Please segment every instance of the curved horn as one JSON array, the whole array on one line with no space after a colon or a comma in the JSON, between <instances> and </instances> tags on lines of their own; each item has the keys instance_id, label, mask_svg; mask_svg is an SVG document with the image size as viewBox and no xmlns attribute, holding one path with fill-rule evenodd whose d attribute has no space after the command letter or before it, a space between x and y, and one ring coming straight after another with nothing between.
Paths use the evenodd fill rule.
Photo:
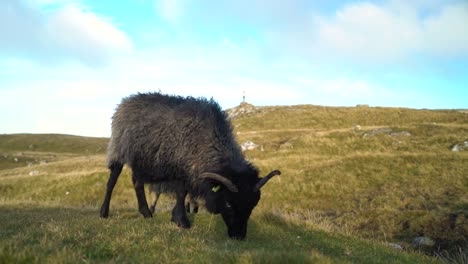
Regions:
<instances>
[{"instance_id":1,"label":"curved horn","mask_svg":"<svg viewBox=\"0 0 468 264\"><path fill-rule=\"evenodd\" d=\"M261 179L260 180L255 186L254 191L259 191L272 177L277 175L281 175L281 172L279 170L275 170L271 172L266 176Z\"/></svg>"},{"instance_id":2,"label":"curved horn","mask_svg":"<svg viewBox=\"0 0 468 264\"><path fill-rule=\"evenodd\" d=\"M232 192L238 192L238 190L236 186L228 179L218 174L208 172L210 173L204 173L200 176L203 178L207 178L215 180L221 183L226 187Z\"/></svg>"}]
</instances>

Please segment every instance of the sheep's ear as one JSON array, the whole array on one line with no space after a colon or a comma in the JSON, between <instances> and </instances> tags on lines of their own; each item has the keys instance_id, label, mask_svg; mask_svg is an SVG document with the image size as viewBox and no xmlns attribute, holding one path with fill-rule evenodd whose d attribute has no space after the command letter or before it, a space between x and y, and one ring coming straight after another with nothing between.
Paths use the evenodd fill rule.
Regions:
<instances>
[{"instance_id":1,"label":"sheep's ear","mask_svg":"<svg viewBox=\"0 0 468 264\"><path fill-rule=\"evenodd\" d=\"M259 181L255 186L254 191L259 191L272 177L277 175L281 175L281 172L279 170L275 170L271 172L266 176L260 179Z\"/></svg>"}]
</instances>

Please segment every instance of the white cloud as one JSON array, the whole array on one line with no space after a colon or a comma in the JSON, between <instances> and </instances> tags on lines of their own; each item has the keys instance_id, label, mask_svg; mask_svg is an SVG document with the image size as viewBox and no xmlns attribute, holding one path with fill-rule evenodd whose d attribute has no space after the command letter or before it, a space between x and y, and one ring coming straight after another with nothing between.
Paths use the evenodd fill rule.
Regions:
<instances>
[{"instance_id":1,"label":"white cloud","mask_svg":"<svg viewBox=\"0 0 468 264\"><path fill-rule=\"evenodd\" d=\"M415 55L455 57L456 56L468 56L468 6L467 2L445 4L437 3L428 3L424 4L418 3L409 4L402 1L395 1L384 4L377 4L366 2L351 3L340 8L331 16L307 14L301 18L302 23L295 23L276 32L275 41L283 42L300 53L309 55L315 58L342 58L363 62L397 62Z\"/></svg>"},{"instance_id":2,"label":"white cloud","mask_svg":"<svg viewBox=\"0 0 468 264\"><path fill-rule=\"evenodd\" d=\"M342 55L365 59L391 59L403 57L416 48L421 34L418 28L410 18L401 17L397 14L393 14L373 4L364 3L362 4L357 4L346 7L336 12L335 16L331 19L324 18L318 19L317 25L318 29L318 34L316 42L321 50L327 50L337 52Z\"/></svg>"},{"instance_id":3,"label":"white cloud","mask_svg":"<svg viewBox=\"0 0 468 264\"><path fill-rule=\"evenodd\" d=\"M42 62L52 62L73 59L92 65L105 63L116 53L132 51L132 43L129 37L115 26L110 19L98 15L80 6L73 4L68 4L52 11L46 12L41 10L38 5L29 5L22 1L5 0L0 3L0 53L7 57L21 57L34 58Z\"/></svg>"},{"instance_id":4,"label":"white cloud","mask_svg":"<svg viewBox=\"0 0 468 264\"><path fill-rule=\"evenodd\" d=\"M463 0L416 0L412 1L398 0L376 1L347 1L336 7L339 2L333 1L325 3L301 0L282 1L246 0L222 2L204 1L196 2L184 0L157 0L156 5L158 13L166 21L179 23L197 19L193 26L204 26L206 31L219 29L219 25L226 25L226 31L239 30L239 26L249 27L263 33L259 38L264 37L273 55L294 54L312 61L346 60L354 62L383 63L400 63L411 59L416 56L441 56L449 58L460 56L468 56L468 3ZM241 22L233 26L228 22L232 20ZM199 9L200 4L207 8Z\"/></svg>"},{"instance_id":5,"label":"white cloud","mask_svg":"<svg viewBox=\"0 0 468 264\"><path fill-rule=\"evenodd\" d=\"M442 56L449 55L455 56L461 54L468 56L468 4L461 4L459 5L453 5L444 7L439 16L429 17L423 21L424 34L425 34L423 41L425 41L424 45L426 46L427 52Z\"/></svg>"},{"instance_id":6,"label":"white cloud","mask_svg":"<svg viewBox=\"0 0 468 264\"><path fill-rule=\"evenodd\" d=\"M73 5L68 5L54 13L49 19L46 27L46 31L56 46L64 50L69 51L88 61L100 56L104 58L109 56L113 52L117 52L121 51L126 52L132 50L132 45L131 40L127 37L125 33L117 29L111 22L104 19L89 11L84 11Z\"/></svg>"},{"instance_id":7,"label":"white cloud","mask_svg":"<svg viewBox=\"0 0 468 264\"><path fill-rule=\"evenodd\" d=\"M184 0L156 0L155 4L155 8L158 14L165 20L172 23L176 23L182 17L184 8Z\"/></svg>"}]
</instances>

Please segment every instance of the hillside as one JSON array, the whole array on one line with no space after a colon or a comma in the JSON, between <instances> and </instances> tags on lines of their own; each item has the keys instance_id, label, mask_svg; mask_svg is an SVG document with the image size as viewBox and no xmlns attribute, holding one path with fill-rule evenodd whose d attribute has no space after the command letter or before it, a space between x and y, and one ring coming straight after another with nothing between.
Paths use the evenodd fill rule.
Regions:
<instances>
[{"instance_id":1,"label":"hillside","mask_svg":"<svg viewBox=\"0 0 468 264\"><path fill-rule=\"evenodd\" d=\"M0 169L20 167L36 164L56 161L76 156L98 154L104 154L107 146L108 138L96 138L67 135L53 134L0 134Z\"/></svg>"},{"instance_id":2,"label":"hillside","mask_svg":"<svg viewBox=\"0 0 468 264\"><path fill-rule=\"evenodd\" d=\"M425 235L435 239L437 245L443 248L466 243L468 235L468 143L468 114L458 111L439 111L393 108L371 108L367 107L335 108L315 106L299 106L295 107L261 107L235 117L233 121L240 143L250 140L261 147L246 155L267 170L281 163L284 175L290 175L287 180L282 178L282 189L276 196L275 205L297 217L326 223L329 228L365 237L386 240L400 239L410 243L412 238ZM301 198L293 202L290 193L299 193ZM460 146L460 151L452 151L455 145Z\"/></svg>"},{"instance_id":3,"label":"hillside","mask_svg":"<svg viewBox=\"0 0 468 264\"><path fill-rule=\"evenodd\" d=\"M189 230L180 230L169 221L173 200L165 195L159 204L160 212L152 219L143 219L138 213L129 170L125 169L114 191L110 220L101 220L98 216L98 209L102 200L108 175L104 153L108 139L55 135L0 135L0 207L0 258L9 262L74 262L78 259L84 262L217 262L221 259L238 263L283 263L287 262L340 263L434 263L449 259L463 263L467 258L466 245L468 234L468 148L463 147L468 138L468 114L461 111L360 107L326 107L306 105L285 107L259 107L243 105L229 111L239 144L251 140L257 147L244 153L260 169L262 174L277 168L283 172L264 188L261 201L252 215L246 242L226 240L225 228L220 216L212 216L203 211L192 217L193 227ZM417 236L431 241L430 245L411 245ZM456 144L460 144L458 151L451 151ZM429 257L436 254L446 257ZM404 250L394 249L400 245Z\"/></svg>"}]
</instances>

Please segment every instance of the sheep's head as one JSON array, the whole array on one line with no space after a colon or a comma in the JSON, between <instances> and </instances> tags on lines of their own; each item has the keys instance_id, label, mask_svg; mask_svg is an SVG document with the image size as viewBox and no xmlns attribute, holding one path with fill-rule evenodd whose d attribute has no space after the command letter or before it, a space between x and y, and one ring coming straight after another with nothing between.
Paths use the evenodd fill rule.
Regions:
<instances>
[{"instance_id":1,"label":"sheep's head","mask_svg":"<svg viewBox=\"0 0 468 264\"><path fill-rule=\"evenodd\" d=\"M278 170L274 170L266 176L262 178L251 178L241 181L236 184L233 183L228 179L220 175L212 173L205 173L201 176L204 178L210 179L210 189L205 197L206 202L206 206L209 212L216 214L220 213L227 227L228 235L230 238L243 240L246 236L247 230L247 224L252 211L260 200L261 194L260 190L273 176L282 174Z\"/></svg>"}]
</instances>

